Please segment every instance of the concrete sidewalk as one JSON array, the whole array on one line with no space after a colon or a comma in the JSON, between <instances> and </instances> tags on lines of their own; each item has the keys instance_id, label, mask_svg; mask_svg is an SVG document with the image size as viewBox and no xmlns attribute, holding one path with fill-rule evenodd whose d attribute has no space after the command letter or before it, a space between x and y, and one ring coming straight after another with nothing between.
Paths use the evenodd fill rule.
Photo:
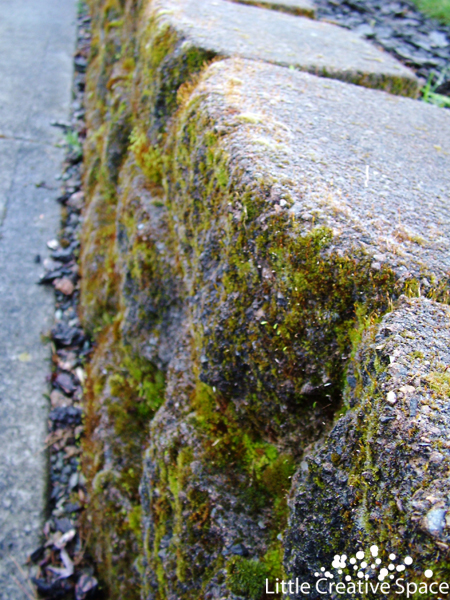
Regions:
<instances>
[{"instance_id":1,"label":"concrete sidewalk","mask_svg":"<svg viewBox=\"0 0 450 600\"><path fill-rule=\"evenodd\" d=\"M49 349L41 343L41 334L49 331L53 317L53 297L51 291L35 284L43 267L35 263L35 256L47 256L46 241L56 235L59 223L59 209L55 201L59 186L55 178L63 159L63 151L54 145L61 140L61 132L49 125L52 120L68 120L71 95L72 56L75 45L76 0L0 0L0 351L0 600L21 600L31 597L19 567L39 544L45 506L46 474L46 455L43 451L48 410L47 400L43 396L47 391L46 376L49 372Z\"/></svg>"}]
</instances>

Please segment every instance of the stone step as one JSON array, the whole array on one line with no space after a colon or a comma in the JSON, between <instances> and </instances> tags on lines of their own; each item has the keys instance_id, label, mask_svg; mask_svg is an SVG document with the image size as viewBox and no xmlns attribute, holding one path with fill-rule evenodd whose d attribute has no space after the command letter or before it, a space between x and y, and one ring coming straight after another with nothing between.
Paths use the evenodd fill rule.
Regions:
<instances>
[{"instance_id":1,"label":"stone step","mask_svg":"<svg viewBox=\"0 0 450 600\"><path fill-rule=\"evenodd\" d=\"M160 0L147 3L144 13L153 23L157 21L159 32L165 32L165 39L174 44L174 37L182 44L182 53L194 49L205 55L222 57L239 56L244 58L257 59L325 76L359 84L368 87L381 88L396 94L415 96L418 91L418 81L412 71L402 65L392 57L347 30L331 24L255 7L221 0L206 2L199 0ZM162 49L158 43L158 53Z\"/></svg>"},{"instance_id":2,"label":"stone step","mask_svg":"<svg viewBox=\"0 0 450 600\"><path fill-rule=\"evenodd\" d=\"M378 545L381 564L368 572L375 583L382 567L401 565L407 555L413 559L403 572L395 572L395 579L402 577L408 581L428 581L423 575L428 568L435 572L438 565L443 567L427 583L445 578L450 547L448 523L450 486L447 474L450 466L449 434L450 420L448 405L450 351L449 307L423 298L403 298L398 307L384 317L380 324L367 330L352 366L347 399L354 408L339 419L319 450L312 453L297 474L293 486L290 521L286 536L286 567L288 574L308 583L314 588L317 580L313 575L323 567L335 573L335 584L349 574L349 567L339 576L331 566L335 555L347 555L348 560L360 550L365 551L365 560L370 561L369 547ZM388 576L385 582L400 593ZM396 560L387 560L390 552L394 553Z\"/></svg>"},{"instance_id":3,"label":"stone step","mask_svg":"<svg viewBox=\"0 0 450 600\"><path fill-rule=\"evenodd\" d=\"M201 376L212 386L230 395L242 385L241 395L258 392L260 402L255 418L282 422L286 431L297 419L287 408L295 397L327 392L327 386L339 385L339 372L347 357L356 312L385 311L390 298L405 292L445 298L450 262L450 227L448 200L450 185L450 113L412 100L258 62L231 59L211 64L180 117L167 151L173 161L168 163L167 177L173 225L189 291L193 296L194 322L203 324L205 353ZM252 404L239 406L243 412L256 410ZM270 397L269 390L276 390L276 399ZM226 348L233 348L233 354L224 354Z\"/></svg>"}]
</instances>

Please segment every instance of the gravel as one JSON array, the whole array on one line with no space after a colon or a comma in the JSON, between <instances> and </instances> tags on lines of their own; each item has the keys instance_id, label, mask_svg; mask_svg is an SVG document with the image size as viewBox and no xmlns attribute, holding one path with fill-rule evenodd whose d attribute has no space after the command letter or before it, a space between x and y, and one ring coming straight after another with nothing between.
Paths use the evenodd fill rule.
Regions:
<instances>
[{"instance_id":1,"label":"gravel","mask_svg":"<svg viewBox=\"0 0 450 600\"><path fill-rule=\"evenodd\" d=\"M30 557L30 561L38 566L37 575L32 579L38 592L50 600L61 598L79 600L94 600L98 590L98 582L94 575L94 569L86 553L79 529L79 521L87 499L84 477L80 470L80 439L83 434L82 384L85 378L84 362L91 349L91 345L80 326L77 311L79 292L79 271L77 263L79 248L78 233L82 221L80 214L84 201L84 195L81 189L82 157L74 144L68 146L62 174L57 179L63 182L59 200L65 206L59 240L51 240L46 244L52 251L52 259L43 261L44 272L38 284L53 285L56 299L55 322L51 332L54 370L50 377L53 388L50 395L52 409L49 415L49 432L46 442L50 452L49 469L49 517L44 527L45 545L35 550ZM82 108L85 84L85 70L90 44L90 19L85 9L78 15L78 42L75 57L75 69L73 87L72 121L67 124L54 124L69 132L82 143L87 129Z\"/></svg>"},{"instance_id":2,"label":"gravel","mask_svg":"<svg viewBox=\"0 0 450 600\"><path fill-rule=\"evenodd\" d=\"M413 68L420 77L427 79L432 73L436 78L440 75L447 81L450 77L450 27L443 25L419 12L412 2L401 0L393 2L386 2L382 0L347 0L343 2L336 0L315 0L318 19L329 21L352 30L362 37L370 40L387 51L407 66Z\"/></svg>"}]
</instances>

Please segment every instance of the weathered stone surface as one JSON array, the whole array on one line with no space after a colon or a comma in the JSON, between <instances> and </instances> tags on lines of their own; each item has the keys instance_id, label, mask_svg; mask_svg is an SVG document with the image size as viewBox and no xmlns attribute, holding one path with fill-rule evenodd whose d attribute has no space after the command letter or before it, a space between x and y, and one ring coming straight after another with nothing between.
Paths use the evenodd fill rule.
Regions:
<instances>
[{"instance_id":1,"label":"weathered stone surface","mask_svg":"<svg viewBox=\"0 0 450 600\"><path fill-rule=\"evenodd\" d=\"M316 11L314 3L307 0L261 0L233 0L239 3L257 6L294 14L298 16L305 16L311 18L315 18Z\"/></svg>"},{"instance_id":2,"label":"weathered stone surface","mask_svg":"<svg viewBox=\"0 0 450 600\"><path fill-rule=\"evenodd\" d=\"M293 467L290 457L279 453L273 445L249 437L234 421L225 401L220 405L212 391L197 379L191 352L193 342L186 327L186 336L180 332L176 352L168 368L165 403L151 424L149 448L146 453L141 487L144 534L144 599L163 597L172 600L180 598L258 598L262 590L264 576L281 577L281 542L275 537L285 522L285 497ZM241 563L254 571L250 582L233 579L232 573Z\"/></svg>"},{"instance_id":3,"label":"weathered stone surface","mask_svg":"<svg viewBox=\"0 0 450 600\"><path fill-rule=\"evenodd\" d=\"M419 277L423 269L439 280L446 276L450 269L450 236L448 198L450 179L449 113L424 104L309 76L266 65L235 60L222 62L212 66L195 94L219 129L221 142L232 166L242 170L248 179L270 181L272 193L266 205L278 204L281 210L290 212L306 232L317 226L331 227L337 246L344 251L359 246L375 256L375 270L388 263L402 277Z\"/></svg>"},{"instance_id":4,"label":"weathered stone surface","mask_svg":"<svg viewBox=\"0 0 450 600\"><path fill-rule=\"evenodd\" d=\"M448 577L448 562L450 553L449 504L449 483L450 453L448 439L450 424L449 400L450 328L450 310L448 306L421 298L403 298L398 307L365 331L362 343L351 366L347 389L348 412L337 420L324 445L311 453L295 477L290 499L291 513L285 540L286 553L285 564L287 573L315 585L314 573L323 566L329 571L335 554L353 556L359 550L366 551L366 559L370 557L369 546L378 544L383 565L368 571L375 583L381 566L387 567L389 553L395 553L398 565L409 555L414 563L405 570L408 581L427 581L422 575L427 568L434 572L433 582Z\"/></svg>"},{"instance_id":5,"label":"weathered stone surface","mask_svg":"<svg viewBox=\"0 0 450 600\"><path fill-rule=\"evenodd\" d=\"M445 297L448 266L445 193L448 188L448 115L413 101L276 66L240 58L216 62L200 74L212 59L236 53L244 57L264 46L268 62L276 62L262 33L275 20L279 29L276 52L304 19L231 3L145 2L140 13L133 12L134 4L110 0L105 4L94 2L93 56L88 75L87 207L83 236L83 319L99 340L88 379L89 405L86 447L90 452L87 475L93 500L90 510L91 545L102 559L100 567L112 598L122 598L131 562L144 574L144 598L259 598L263 576L281 576L282 534L287 518L286 491L304 448L319 438L338 407L346 365L357 344L358 331L370 315L381 316L404 291ZM118 148L111 147L114 129L126 115L133 128L129 142L125 133ZM141 473L143 547L138 544L139 510L136 473ZM140 595L134 575L127 592L131 599ZM166 373L165 387L153 388L160 375L155 366ZM150 409L142 420L135 418L141 404ZM420 224L413 217L425 205L427 209ZM144 440L147 448L143 466L140 461ZM122 533L122 546L109 543ZM394 81L377 75L371 82Z\"/></svg>"},{"instance_id":6,"label":"weathered stone surface","mask_svg":"<svg viewBox=\"0 0 450 600\"><path fill-rule=\"evenodd\" d=\"M172 159L166 174L174 229L195 322L199 328L203 355L201 378L225 394L232 394L241 412L285 432L301 418L294 408L302 397L330 393L339 385L341 368L349 354L351 333L357 312L384 311L389 297L410 290L443 293L450 268L447 193L449 185L447 130L450 124L447 113L404 99L259 63L233 60L213 64L205 74L179 118L168 152ZM196 198L202 198L202 212L197 212ZM187 172L197 173L195 179L185 177Z\"/></svg>"},{"instance_id":7,"label":"weathered stone surface","mask_svg":"<svg viewBox=\"0 0 450 600\"><path fill-rule=\"evenodd\" d=\"M212 2L203 2L195 0L160 0L149 2L144 8L139 30L149 27L149 34L155 49L166 46L167 58L160 65L160 72L172 70L178 77L185 69L192 69L196 62L217 56L222 57L236 56L265 61L355 83L369 87L381 88L393 93L416 96L418 88L417 80L412 72L394 59L345 29L326 23L273 11L224 1ZM162 91L166 96L166 104L175 92L170 86L178 87L182 82L164 80ZM187 65L181 62L182 55Z\"/></svg>"}]
</instances>

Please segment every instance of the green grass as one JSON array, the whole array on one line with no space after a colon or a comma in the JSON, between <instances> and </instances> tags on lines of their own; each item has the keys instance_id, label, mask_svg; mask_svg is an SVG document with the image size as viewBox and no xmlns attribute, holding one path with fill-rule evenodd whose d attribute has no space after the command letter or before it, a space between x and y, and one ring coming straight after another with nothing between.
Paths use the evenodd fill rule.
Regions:
<instances>
[{"instance_id":1,"label":"green grass","mask_svg":"<svg viewBox=\"0 0 450 600\"><path fill-rule=\"evenodd\" d=\"M433 76L430 76L426 85L422 89L422 100L425 102L446 108L450 108L450 97L440 94L436 93L435 90L437 88L444 78L444 74L441 74L441 77L433 84Z\"/></svg>"},{"instance_id":2,"label":"green grass","mask_svg":"<svg viewBox=\"0 0 450 600\"><path fill-rule=\"evenodd\" d=\"M435 18L446 24L450 25L450 0L413 0L419 9L427 15Z\"/></svg>"},{"instance_id":3,"label":"green grass","mask_svg":"<svg viewBox=\"0 0 450 600\"><path fill-rule=\"evenodd\" d=\"M65 140L68 147L68 150L78 158L81 158L82 154L82 147L81 143L79 139L78 132L74 131L75 130L68 129L65 134Z\"/></svg>"}]
</instances>

